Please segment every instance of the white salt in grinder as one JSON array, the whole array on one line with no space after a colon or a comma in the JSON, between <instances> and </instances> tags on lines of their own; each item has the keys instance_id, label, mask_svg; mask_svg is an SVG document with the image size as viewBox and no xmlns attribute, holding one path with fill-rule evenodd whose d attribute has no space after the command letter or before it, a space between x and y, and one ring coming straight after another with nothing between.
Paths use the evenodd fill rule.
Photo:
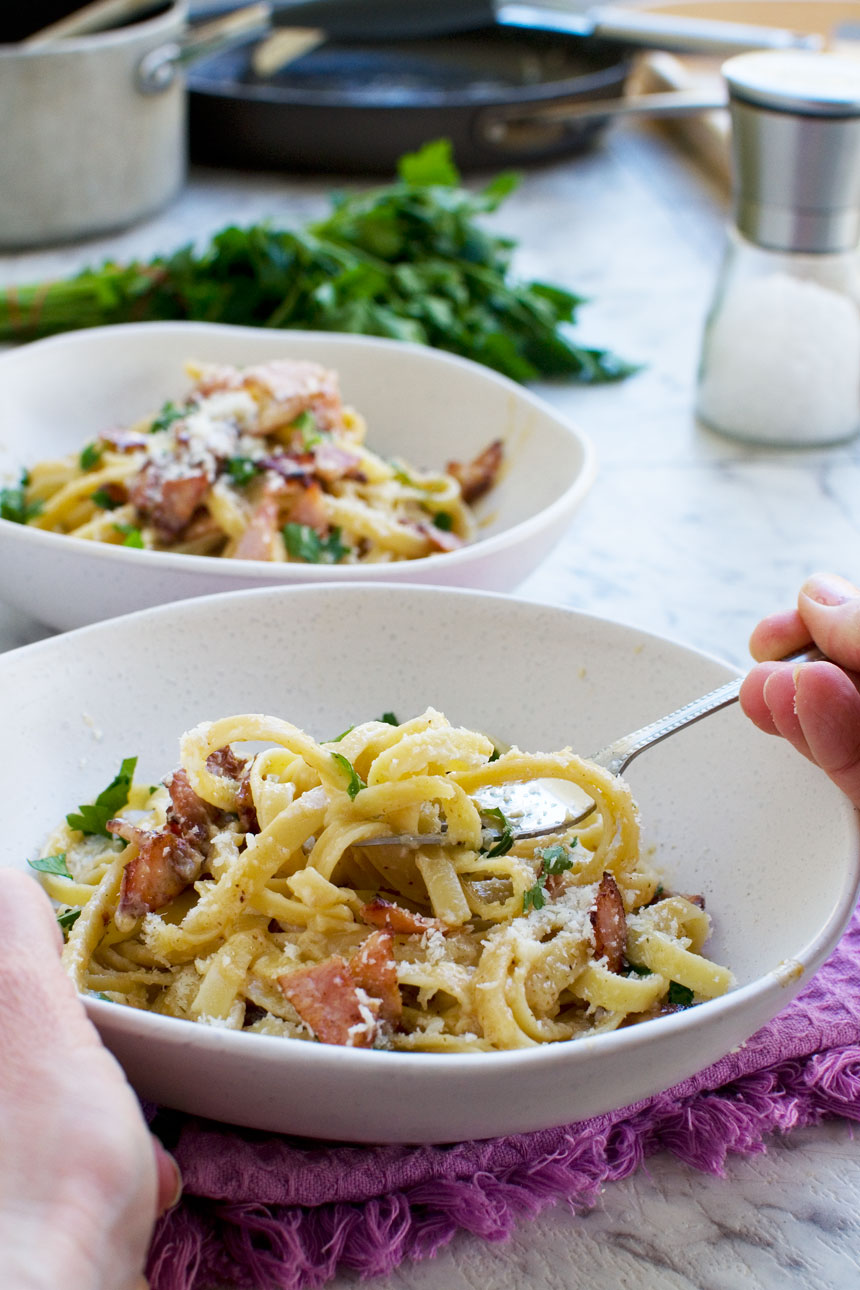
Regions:
<instances>
[{"instance_id":1,"label":"white salt in grinder","mask_svg":"<svg viewBox=\"0 0 860 1290\"><path fill-rule=\"evenodd\" d=\"M705 330L699 376L697 415L710 428L743 441L786 447L825 445L848 439L860 429L860 62L823 53L757 52L733 57L722 66L730 101L734 174L734 218Z\"/></svg>"}]
</instances>

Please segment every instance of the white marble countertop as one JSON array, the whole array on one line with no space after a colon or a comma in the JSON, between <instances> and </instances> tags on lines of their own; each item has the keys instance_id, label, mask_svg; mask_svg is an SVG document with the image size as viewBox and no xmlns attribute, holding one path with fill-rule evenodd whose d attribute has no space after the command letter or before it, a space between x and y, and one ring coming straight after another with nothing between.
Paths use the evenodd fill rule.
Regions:
<instances>
[{"instance_id":1,"label":"white marble countertop","mask_svg":"<svg viewBox=\"0 0 860 1290\"><path fill-rule=\"evenodd\" d=\"M744 666L748 633L762 613L790 604L803 577L819 567L860 576L860 446L787 452L743 448L697 427L691 409L701 329L721 251L726 198L656 132L620 127L591 155L533 170L495 218L498 226L519 239L518 272L565 284L594 299L580 314L579 336L646 364L641 374L616 387L543 386L539 391L592 436L600 461L598 482L557 550L520 590L527 597L580 608L676 638ZM375 1290L563 1290L688 1289L836 1290L857 1286L860 1272L860 1152L846 1123L834 1122L772 1142L765 1156L730 1160L726 1180L702 1176L665 1156L654 1158L633 1179L607 1187L595 1209L574 1219L562 1205L547 1211L504 1245L489 1246L463 1234L431 1262L403 1267L391 1277L363 1283ZM204 235L229 221L245 222L267 215L294 225L322 211L329 184L316 180L197 171L179 201L161 216L125 234L76 247L0 257L0 281L24 283L115 256L150 255ZM25 645L47 633L40 625L0 604L0 649ZM334 1282L335 1290L359 1285L348 1272Z\"/></svg>"}]
</instances>

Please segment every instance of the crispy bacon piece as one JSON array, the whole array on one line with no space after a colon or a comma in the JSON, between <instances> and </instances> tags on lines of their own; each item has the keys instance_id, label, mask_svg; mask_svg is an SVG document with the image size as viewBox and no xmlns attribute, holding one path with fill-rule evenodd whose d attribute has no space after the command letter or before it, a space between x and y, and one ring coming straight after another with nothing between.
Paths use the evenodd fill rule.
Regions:
<instances>
[{"instance_id":1,"label":"crispy bacon piece","mask_svg":"<svg viewBox=\"0 0 860 1290\"><path fill-rule=\"evenodd\" d=\"M327 533L330 526L328 515L323 498L323 494L319 484L314 480L308 486L297 493L294 500L290 503L287 518L289 522L308 526L322 535Z\"/></svg>"},{"instance_id":2,"label":"crispy bacon piece","mask_svg":"<svg viewBox=\"0 0 860 1290\"><path fill-rule=\"evenodd\" d=\"M195 515L182 533L183 543L198 543L219 541L223 543L225 537L224 532L210 513L204 509L200 509Z\"/></svg>"},{"instance_id":3,"label":"crispy bacon piece","mask_svg":"<svg viewBox=\"0 0 860 1290\"><path fill-rule=\"evenodd\" d=\"M462 538L452 532L439 529L434 523L421 521L415 524L415 528L428 539L432 548L437 551L448 552L459 548L464 544Z\"/></svg>"},{"instance_id":4,"label":"crispy bacon piece","mask_svg":"<svg viewBox=\"0 0 860 1290\"><path fill-rule=\"evenodd\" d=\"M209 826L216 821L220 813L218 809L201 799L192 788L185 768L179 768L164 779L172 803L167 811L167 827L170 832L177 834L202 850L209 842Z\"/></svg>"},{"instance_id":5,"label":"crispy bacon piece","mask_svg":"<svg viewBox=\"0 0 860 1290\"><path fill-rule=\"evenodd\" d=\"M546 879L545 884L545 891L550 897L554 899L566 889L567 885L564 874L549 874Z\"/></svg>"},{"instance_id":6,"label":"crispy bacon piece","mask_svg":"<svg viewBox=\"0 0 860 1290\"><path fill-rule=\"evenodd\" d=\"M446 471L457 479L460 484L463 500L468 503L475 501L489 490L495 482L503 460L503 444L501 440L494 440L473 461L466 463L452 461L447 464Z\"/></svg>"},{"instance_id":7,"label":"crispy bacon piece","mask_svg":"<svg viewBox=\"0 0 860 1290\"><path fill-rule=\"evenodd\" d=\"M420 935L427 931L438 931L445 932L449 930L445 924L438 920L408 910L378 896L360 908L360 916L363 922L388 932L407 935L414 934Z\"/></svg>"},{"instance_id":8,"label":"crispy bacon piece","mask_svg":"<svg viewBox=\"0 0 860 1290\"><path fill-rule=\"evenodd\" d=\"M335 956L321 963L279 977L279 986L288 1000L321 1043L358 1047L371 1047L376 1033L376 1017L380 1004L366 995L367 1003L358 994L359 989L343 958Z\"/></svg>"},{"instance_id":9,"label":"crispy bacon piece","mask_svg":"<svg viewBox=\"0 0 860 1290\"><path fill-rule=\"evenodd\" d=\"M356 477L360 464L360 457L343 449L331 441L325 439L314 446L314 473L328 483L344 478Z\"/></svg>"},{"instance_id":10,"label":"crispy bacon piece","mask_svg":"<svg viewBox=\"0 0 860 1290\"><path fill-rule=\"evenodd\" d=\"M237 808L239 823L246 833L258 834L261 830L250 784L250 778L247 773L240 781L237 797Z\"/></svg>"},{"instance_id":11,"label":"crispy bacon piece","mask_svg":"<svg viewBox=\"0 0 860 1290\"><path fill-rule=\"evenodd\" d=\"M208 769L215 774L223 775L237 782L238 786L237 799L237 807L239 823L246 833L260 833L260 827L250 785L250 776L251 760L238 757L229 745L208 755L206 764Z\"/></svg>"},{"instance_id":12,"label":"crispy bacon piece","mask_svg":"<svg viewBox=\"0 0 860 1290\"><path fill-rule=\"evenodd\" d=\"M349 962L348 967L356 985L380 1003L380 1019L391 1024L398 1022L402 1014L402 1001L397 979L396 964L392 950L393 938L391 933L386 931L376 931L366 938L358 951Z\"/></svg>"},{"instance_id":13,"label":"crispy bacon piece","mask_svg":"<svg viewBox=\"0 0 860 1290\"><path fill-rule=\"evenodd\" d=\"M626 942L626 916L620 891L611 873L605 871L597 890L595 906L589 913L594 932L595 946L594 955L597 960L605 958L610 972L619 973L624 969Z\"/></svg>"},{"instance_id":14,"label":"crispy bacon piece","mask_svg":"<svg viewBox=\"0 0 860 1290\"><path fill-rule=\"evenodd\" d=\"M277 359L241 370L227 365L202 364L197 384L201 393L207 395L217 390L244 388L253 396L259 407L258 434L267 435L281 427L292 423L305 410L312 412L319 428L325 430L341 428L343 408L338 386L337 374L314 362L303 360Z\"/></svg>"},{"instance_id":15,"label":"crispy bacon piece","mask_svg":"<svg viewBox=\"0 0 860 1290\"><path fill-rule=\"evenodd\" d=\"M185 529L210 487L210 479L204 471L169 479L156 462L149 462L135 479L130 490L130 499L140 513L149 518L161 539L167 541L174 539Z\"/></svg>"},{"instance_id":16,"label":"crispy bacon piece","mask_svg":"<svg viewBox=\"0 0 860 1290\"><path fill-rule=\"evenodd\" d=\"M206 767L211 773L223 776L234 780L239 781L248 764L248 760L238 756L229 744L210 753L206 760Z\"/></svg>"},{"instance_id":17,"label":"crispy bacon piece","mask_svg":"<svg viewBox=\"0 0 860 1290\"><path fill-rule=\"evenodd\" d=\"M298 481L306 485L310 483L313 475L313 457L311 453L298 455L282 452L275 452L269 456L258 459L258 465L262 468L273 473L281 479L288 482Z\"/></svg>"},{"instance_id":18,"label":"crispy bacon piece","mask_svg":"<svg viewBox=\"0 0 860 1290\"><path fill-rule=\"evenodd\" d=\"M106 826L111 833L137 845L138 853L125 865L117 909L118 921L127 923L167 905L199 876L208 850L211 824L222 814L198 796L192 788L185 769L178 769L164 780L170 797L165 828L151 831L139 828L126 819L109 820Z\"/></svg>"},{"instance_id":19,"label":"crispy bacon piece","mask_svg":"<svg viewBox=\"0 0 860 1290\"><path fill-rule=\"evenodd\" d=\"M270 493L266 493L259 500L251 515L246 528L233 551L233 558L271 561L274 557L274 546L279 527L279 505L277 497Z\"/></svg>"},{"instance_id":20,"label":"crispy bacon piece","mask_svg":"<svg viewBox=\"0 0 860 1290\"><path fill-rule=\"evenodd\" d=\"M158 831L143 830L122 819L109 820L106 826L110 832L137 846L139 852L125 865L117 911L120 920L129 923L168 904L198 877L204 858L202 853L185 838L168 830Z\"/></svg>"}]
</instances>

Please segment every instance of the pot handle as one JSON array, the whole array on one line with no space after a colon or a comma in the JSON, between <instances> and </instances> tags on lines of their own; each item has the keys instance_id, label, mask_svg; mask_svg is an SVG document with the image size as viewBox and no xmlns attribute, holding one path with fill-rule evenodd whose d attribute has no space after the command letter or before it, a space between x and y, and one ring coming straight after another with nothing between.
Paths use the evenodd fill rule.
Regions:
<instances>
[{"instance_id":1,"label":"pot handle","mask_svg":"<svg viewBox=\"0 0 860 1290\"><path fill-rule=\"evenodd\" d=\"M186 33L178 40L161 45L149 51L139 63L136 74L137 90L146 95L159 94L169 89L176 79L180 69L203 57L207 57L255 35L263 35L271 29L272 5L263 0L200 25Z\"/></svg>"},{"instance_id":2,"label":"pot handle","mask_svg":"<svg viewBox=\"0 0 860 1290\"><path fill-rule=\"evenodd\" d=\"M496 148L501 152L514 150L519 153L531 146L536 152L542 150L561 136L568 125L603 122L611 118L638 117L661 118L681 117L726 108L728 101L724 92L703 93L697 89L660 93L651 93L585 101L561 101L533 107L518 105L488 109L481 113L477 127L482 142Z\"/></svg>"}]
</instances>

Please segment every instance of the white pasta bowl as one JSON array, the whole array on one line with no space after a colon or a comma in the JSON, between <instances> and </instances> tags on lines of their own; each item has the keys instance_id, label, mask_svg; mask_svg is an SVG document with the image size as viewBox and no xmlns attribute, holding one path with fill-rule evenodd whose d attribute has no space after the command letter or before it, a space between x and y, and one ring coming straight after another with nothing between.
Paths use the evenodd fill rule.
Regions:
<instances>
[{"instance_id":1,"label":"white pasta bowl","mask_svg":"<svg viewBox=\"0 0 860 1290\"><path fill-rule=\"evenodd\" d=\"M596 466L591 442L545 403L519 385L478 364L425 347L360 336L275 331L192 323L148 323L89 330L36 342L0 356L0 485L18 481L22 470L40 460L78 452L102 431L136 422L189 390L184 361L198 359L241 366L287 357L315 360L339 372L342 397L367 419L367 445L384 457L396 456L422 469L443 469L448 460L470 461L497 437L504 441L506 466L494 488L476 504L478 539L455 551L387 564L328 565L237 560L145 550L81 540L0 519L0 596L51 626L67 629L157 604L213 593L271 585L341 581L419 582L507 591L517 586L560 540L592 482Z\"/></svg>"},{"instance_id":2,"label":"white pasta bowl","mask_svg":"<svg viewBox=\"0 0 860 1290\"><path fill-rule=\"evenodd\" d=\"M87 997L86 1008L142 1096L201 1115L271 1130L353 1141L447 1141L548 1127L627 1105L672 1085L733 1049L788 1003L833 948L854 906L860 873L860 849L855 812L824 776L785 746L754 729L735 705L642 754L628 774L643 820L644 844L669 889L703 893L715 928L704 953L734 971L738 985L725 996L675 1014L593 1037L505 1052L438 1054L363 1050L240 1032L157 1015ZM179 735L202 721L249 711L281 716L319 739L387 710L404 719L433 704L453 721L538 752L570 746L585 753L722 683L732 671L709 656L630 628L565 610L464 590L367 584L261 590L164 606L35 644L0 657L0 704L6 716L0 770L9 803L2 863L24 868L67 812L95 797L127 756L139 755L138 778L152 783L177 764Z\"/></svg>"}]
</instances>

